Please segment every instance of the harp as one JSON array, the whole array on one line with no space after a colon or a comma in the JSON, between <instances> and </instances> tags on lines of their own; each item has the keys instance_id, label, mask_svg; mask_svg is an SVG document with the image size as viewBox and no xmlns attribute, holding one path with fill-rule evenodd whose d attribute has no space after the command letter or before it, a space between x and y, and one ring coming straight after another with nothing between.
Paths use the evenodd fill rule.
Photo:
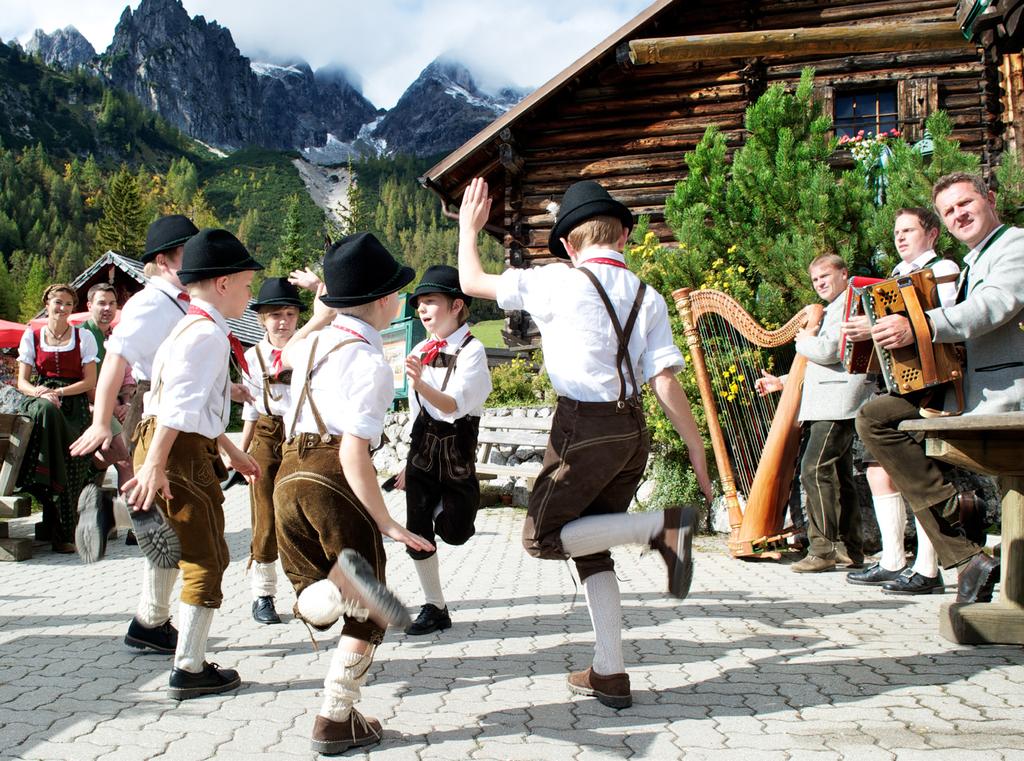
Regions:
<instances>
[{"instance_id":1,"label":"harp","mask_svg":"<svg viewBox=\"0 0 1024 761\"><path fill-rule=\"evenodd\" d=\"M711 442L729 515L730 528L729 551L733 557L779 557L791 532L782 530L795 472L800 440L799 408L807 359L795 353L791 344L801 328L817 329L824 311L821 306L806 307L777 330L766 330L732 298L718 291L681 289L672 294L683 323L692 364L705 409ZM758 396L753 385L763 369L777 375L785 374L788 362L788 375L782 394L777 398Z\"/></svg>"}]
</instances>

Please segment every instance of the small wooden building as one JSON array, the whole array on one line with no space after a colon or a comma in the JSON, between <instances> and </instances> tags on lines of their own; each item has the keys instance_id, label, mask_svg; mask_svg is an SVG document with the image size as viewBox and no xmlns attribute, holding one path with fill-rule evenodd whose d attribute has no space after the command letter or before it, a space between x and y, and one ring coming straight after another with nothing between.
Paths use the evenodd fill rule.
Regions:
<instances>
[{"instance_id":1,"label":"small wooden building","mask_svg":"<svg viewBox=\"0 0 1024 761\"><path fill-rule=\"evenodd\" d=\"M636 213L650 215L653 229L665 242L673 239L663 220L663 201L685 173L684 153L693 149L710 123L722 128L732 149L742 144L744 110L774 82L796 83L804 66L814 66L819 97L833 114L839 134L900 128L910 142L921 138L925 117L938 108L949 112L963 148L979 153L986 168L993 166L1005 150L1024 148L1022 56L1001 53L996 45L983 49L962 37L955 16L956 0L737 0L727 3L696 3L683 0L659 0L428 171L420 180L454 211L470 178L485 176L495 199L487 230L505 243L509 265L520 267L547 261L547 241L552 219L545 207L577 179L596 179ZM650 38L674 38L667 47L653 44Z\"/></svg>"}]
</instances>

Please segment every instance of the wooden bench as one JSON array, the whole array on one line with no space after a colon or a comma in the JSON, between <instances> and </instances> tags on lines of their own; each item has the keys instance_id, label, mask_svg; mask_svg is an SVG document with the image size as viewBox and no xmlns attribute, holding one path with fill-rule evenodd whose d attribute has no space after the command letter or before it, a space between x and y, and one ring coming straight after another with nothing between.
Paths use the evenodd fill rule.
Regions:
<instances>
[{"instance_id":1,"label":"wooden bench","mask_svg":"<svg viewBox=\"0 0 1024 761\"><path fill-rule=\"evenodd\" d=\"M998 600L988 603L946 603L940 610L940 634L954 642L973 644L1024 644L1024 462L1022 442L1024 435L1024 411L989 415L969 415L906 421L900 424L900 430L924 433L926 454L948 463L997 477L1002 495L1001 508L1001 571Z\"/></svg>"},{"instance_id":2,"label":"wooden bench","mask_svg":"<svg viewBox=\"0 0 1024 761\"><path fill-rule=\"evenodd\" d=\"M0 487L0 519L27 517L31 510L31 501L28 496L13 494L33 426L32 419L24 415L0 413ZM9 538L8 525L5 520L0 522L0 560L23 560L32 557L32 540Z\"/></svg>"},{"instance_id":3,"label":"wooden bench","mask_svg":"<svg viewBox=\"0 0 1024 761\"><path fill-rule=\"evenodd\" d=\"M532 489L535 480L541 469L540 462L523 463L516 465L501 465L488 462L492 449L495 445L532 447L543 450L546 446L550 430L551 418L499 416L485 415L481 420L479 432L476 468L478 478L485 480L497 477L513 477L526 479L528 489Z\"/></svg>"}]
</instances>

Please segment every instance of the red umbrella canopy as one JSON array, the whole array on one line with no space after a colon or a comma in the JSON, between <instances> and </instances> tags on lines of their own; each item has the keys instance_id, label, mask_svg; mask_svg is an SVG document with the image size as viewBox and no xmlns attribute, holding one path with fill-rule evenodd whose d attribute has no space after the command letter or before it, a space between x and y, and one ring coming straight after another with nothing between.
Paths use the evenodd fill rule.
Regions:
<instances>
[{"instance_id":1,"label":"red umbrella canopy","mask_svg":"<svg viewBox=\"0 0 1024 761\"><path fill-rule=\"evenodd\" d=\"M0 348L17 348L27 326L26 325L5 320L0 320Z\"/></svg>"}]
</instances>

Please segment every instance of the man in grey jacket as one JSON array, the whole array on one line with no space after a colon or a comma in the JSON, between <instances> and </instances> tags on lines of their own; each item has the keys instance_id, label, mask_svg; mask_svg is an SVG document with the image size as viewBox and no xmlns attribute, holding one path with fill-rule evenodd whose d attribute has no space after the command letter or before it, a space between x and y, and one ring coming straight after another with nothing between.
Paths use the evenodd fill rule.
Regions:
<instances>
[{"instance_id":1,"label":"man in grey jacket","mask_svg":"<svg viewBox=\"0 0 1024 761\"><path fill-rule=\"evenodd\" d=\"M1002 225L995 210L995 197L980 177L960 172L939 178L933 189L933 202L942 221L953 236L970 247L958 285L957 303L926 312L934 343L965 342L967 363L964 381L965 414L988 414L1021 409L1024 396L1024 333L1019 327L1024 315L1024 229ZM986 555L982 547L968 539L960 522L959 496L933 460L927 458L919 438L897 430L901 421L921 417L915 396L885 396L872 400L862 408L855 426L866 446L898 486L936 548L940 564L946 569L958 567L958 602L990 602L999 573L999 561ZM915 340L908 319L892 314L876 322L871 337L880 346L891 349L910 345ZM952 394L947 394L947 409L953 405Z\"/></svg>"},{"instance_id":2,"label":"man in grey jacket","mask_svg":"<svg viewBox=\"0 0 1024 761\"><path fill-rule=\"evenodd\" d=\"M801 483L806 493L807 531L810 545L807 557L790 567L796 572L809 573L832 570L840 563L858 568L863 560L861 521L858 497L853 480L852 444L854 432L854 418L859 408L872 394L875 384L869 376L848 374L839 357L840 330L844 315L844 295L848 282L848 270L842 258L834 254L825 254L815 258L808 267L815 292L828 304L817 334L804 329L797 336L795 351L809 359L802 392L799 420L808 425L808 439L801 465ZM754 384L760 395L781 389L786 379L766 374Z\"/></svg>"}]
</instances>

